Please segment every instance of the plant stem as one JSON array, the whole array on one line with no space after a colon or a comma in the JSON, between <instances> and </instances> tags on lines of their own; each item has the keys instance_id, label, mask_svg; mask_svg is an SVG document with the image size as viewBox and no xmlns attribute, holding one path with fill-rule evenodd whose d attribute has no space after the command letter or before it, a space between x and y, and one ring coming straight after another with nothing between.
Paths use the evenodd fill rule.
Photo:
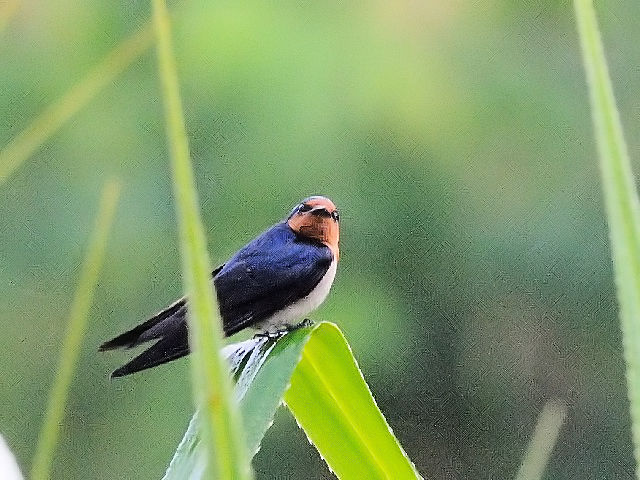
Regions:
<instances>
[{"instance_id":1,"label":"plant stem","mask_svg":"<svg viewBox=\"0 0 640 480\"><path fill-rule=\"evenodd\" d=\"M566 420L567 412L567 404L562 400L553 400L546 403L538 418L534 433L528 446L526 454L516 477L516 480L540 480L543 475L554 447L557 441L562 426Z\"/></svg>"}]
</instances>

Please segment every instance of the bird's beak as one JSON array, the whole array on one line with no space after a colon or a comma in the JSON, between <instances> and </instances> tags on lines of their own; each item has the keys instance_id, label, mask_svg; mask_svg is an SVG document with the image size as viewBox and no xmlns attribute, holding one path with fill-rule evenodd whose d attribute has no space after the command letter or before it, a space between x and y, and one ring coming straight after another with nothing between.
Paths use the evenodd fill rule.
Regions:
<instances>
[{"instance_id":1,"label":"bird's beak","mask_svg":"<svg viewBox=\"0 0 640 480\"><path fill-rule=\"evenodd\" d=\"M323 206L317 206L313 208L308 212L311 213L317 212L322 216L330 217L330 214L327 209Z\"/></svg>"}]
</instances>

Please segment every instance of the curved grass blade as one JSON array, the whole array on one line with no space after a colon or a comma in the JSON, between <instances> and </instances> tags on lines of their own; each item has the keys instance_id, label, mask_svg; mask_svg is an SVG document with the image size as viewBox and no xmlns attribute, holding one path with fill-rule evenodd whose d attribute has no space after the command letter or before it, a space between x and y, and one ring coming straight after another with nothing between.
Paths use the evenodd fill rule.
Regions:
<instances>
[{"instance_id":1,"label":"curved grass blade","mask_svg":"<svg viewBox=\"0 0 640 480\"><path fill-rule=\"evenodd\" d=\"M69 316L69 321L54 382L50 392L48 403L33 462L30 478L34 480L45 480L49 478L52 460L64 414L64 408L86 328L88 314L92 301L95 288L102 265L108 235L114 216L121 185L116 181L108 181L104 188L94 230L83 265Z\"/></svg>"},{"instance_id":2,"label":"curved grass blade","mask_svg":"<svg viewBox=\"0 0 640 480\"><path fill-rule=\"evenodd\" d=\"M341 478L390 478L399 479L420 477L402 450L376 405L340 330L334 324L322 323L316 326L301 328L274 340L260 337L227 347L226 353L236 380L235 397L243 413L248 451L253 455L258 451L260 443L284 397L291 410L332 470ZM202 479L204 462L198 443L196 415L192 421L165 475L164 480Z\"/></svg>"},{"instance_id":3,"label":"curved grass blade","mask_svg":"<svg viewBox=\"0 0 640 480\"><path fill-rule=\"evenodd\" d=\"M17 168L32 155L34 151L56 132L74 115L99 93L104 87L108 85L151 46L153 39L153 31L151 27L151 22L147 22L137 31L117 46L91 71L60 98L42 111L28 126L12 139L0 152L0 185L2 185Z\"/></svg>"},{"instance_id":4,"label":"curved grass blade","mask_svg":"<svg viewBox=\"0 0 640 480\"><path fill-rule=\"evenodd\" d=\"M205 469L211 478L244 480L252 478L250 463L246 455L240 416L236 405L231 399L231 381L222 358L219 354L222 344L222 326L210 278L211 269L199 207L193 171L190 158L171 37L170 22L165 0L153 0L153 20L156 33L158 62L173 176L173 186L178 219L183 275L186 293L190 303L188 318L189 328L189 342L192 353L191 364L195 408L200 411L202 421L198 422L203 437L207 460Z\"/></svg>"},{"instance_id":5,"label":"curved grass blade","mask_svg":"<svg viewBox=\"0 0 640 480\"><path fill-rule=\"evenodd\" d=\"M594 128L599 152L599 162L609 229L620 318L623 336L624 352L627 369L627 380L636 467L636 473L640 479L640 383L640 205L619 115L616 105L594 7L591 0L575 0L574 5L589 90Z\"/></svg>"}]
</instances>

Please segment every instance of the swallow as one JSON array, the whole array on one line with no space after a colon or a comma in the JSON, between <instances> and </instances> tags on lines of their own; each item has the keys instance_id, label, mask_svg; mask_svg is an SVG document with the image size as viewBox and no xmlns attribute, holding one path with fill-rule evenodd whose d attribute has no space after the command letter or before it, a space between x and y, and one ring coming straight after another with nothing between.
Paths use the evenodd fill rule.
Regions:
<instances>
[{"instance_id":1,"label":"swallow","mask_svg":"<svg viewBox=\"0 0 640 480\"><path fill-rule=\"evenodd\" d=\"M249 327L268 334L286 331L295 327L308 314L314 310L326 299L335 277L339 255L339 213L333 202L324 196L311 196L295 206L287 218L269 228L238 251L225 263L212 271L212 282L216 292L225 338ZM120 348L128 349L151 342L156 342L110 375L113 377L121 377L178 359L189 354L187 313L188 307L187 299L183 297L138 326L102 344L98 350L105 351Z\"/></svg>"}]
</instances>

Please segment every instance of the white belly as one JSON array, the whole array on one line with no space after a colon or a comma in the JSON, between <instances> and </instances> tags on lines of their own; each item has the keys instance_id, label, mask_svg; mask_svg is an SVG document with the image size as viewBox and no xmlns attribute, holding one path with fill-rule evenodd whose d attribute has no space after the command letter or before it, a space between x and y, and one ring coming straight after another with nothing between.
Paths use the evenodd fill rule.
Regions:
<instances>
[{"instance_id":1,"label":"white belly","mask_svg":"<svg viewBox=\"0 0 640 480\"><path fill-rule=\"evenodd\" d=\"M337 266L336 260L334 259L326 273L314 289L308 295L276 313L269 318L257 324L255 328L263 331L274 332L297 324L303 320L305 316L317 308L326 298L329 292L335 277Z\"/></svg>"}]
</instances>

